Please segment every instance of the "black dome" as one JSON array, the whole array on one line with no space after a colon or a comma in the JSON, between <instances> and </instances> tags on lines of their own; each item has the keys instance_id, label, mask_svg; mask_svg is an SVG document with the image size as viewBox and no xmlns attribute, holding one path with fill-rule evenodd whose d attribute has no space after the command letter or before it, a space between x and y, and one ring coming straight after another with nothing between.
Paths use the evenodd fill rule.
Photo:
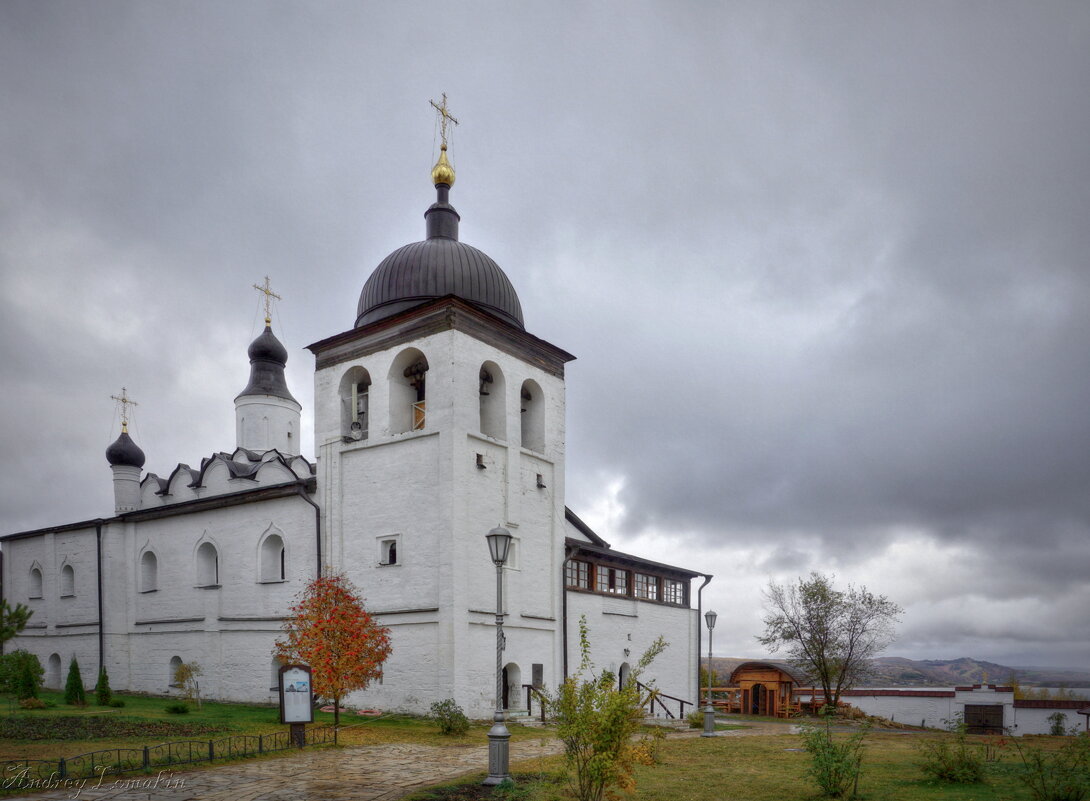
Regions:
<instances>
[{"instance_id":1,"label":"black dome","mask_svg":"<svg viewBox=\"0 0 1090 801\"><path fill-rule=\"evenodd\" d=\"M123 431L115 442L108 446L105 453L107 460L112 467L121 465L142 468L145 462L145 453L136 445L127 432Z\"/></svg>"},{"instance_id":2,"label":"black dome","mask_svg":"<svg viewBox=\"0 0 1090 801\"><path fill-rule=\"evenodd\" d=\"M356 328L390 317L425 302L450 295L456 296L520 329L524 329L521 305L511 282L494 260L480 250L458 241L458 214L447 202L448 186L441 184L437 186L439 200L426 211L427 236L425 240L403 246L386 257L366 281L358 302Z\"/></svg>"},{"instance_id":3,"label":"black dome","mask_svg":"<svg viewBox=\"0 0 1090 801\"><path fill-rule=\"evenodd\" d=\"M289 353L272 332L267 321L264 331L251 343L248 349L251 370L248 384L235 400L241 397L251 395L265 395L283 398L297 403L287 387L284 370Z\"/></svg>"},{"instance_id":4,"label":"black dome","mask_svg":"<svg viewBox=\"0 0 1090 801\"><path fill-rule=\"evenodd\" d=\"M251 361L257 359L268 360L285 367L288 356L287 350L272 332L267 324L264 330L250 345L248 349L248 356Z\"/></svg>"}]
</instances>

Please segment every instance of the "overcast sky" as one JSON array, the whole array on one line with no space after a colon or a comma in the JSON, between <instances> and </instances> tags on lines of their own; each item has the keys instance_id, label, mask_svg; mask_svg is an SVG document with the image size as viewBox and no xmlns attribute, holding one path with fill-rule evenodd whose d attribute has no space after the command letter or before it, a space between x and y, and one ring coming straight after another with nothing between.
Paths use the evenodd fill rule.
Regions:
<instances>
[{"instance_id":1,"label":"overcast sky","mask_svg":"<svg viewBox=\"0 0 1090 801\"><path fill-rule=\"evenodd\" d=\"M157 474L234 446L233 399L249 376L245 348L261 328L259 295L250 286L267 275L281 296L273 327L290 352L289 383L311 425L313 361L305 345L352 327L358 294L370 271L394 248L422 238L437 144L430 100L445 92L460 123L450 148L459 177L450 197L462 215L461 238L497 259L519 291L528 331L568 350L567 503L617 548L715 574L704 603L718 610L717 655L760 655L761 587L820 570L886 595L906 609L891 655L1090 667L1090 5L1078 2L708 3L16 2L0 2L0 383L3 393L0 527L9 532L111 514L113 489L103 451L119 430L112 399L124 384L138 403L133 434Z\"/></svg>"}]
</instances>

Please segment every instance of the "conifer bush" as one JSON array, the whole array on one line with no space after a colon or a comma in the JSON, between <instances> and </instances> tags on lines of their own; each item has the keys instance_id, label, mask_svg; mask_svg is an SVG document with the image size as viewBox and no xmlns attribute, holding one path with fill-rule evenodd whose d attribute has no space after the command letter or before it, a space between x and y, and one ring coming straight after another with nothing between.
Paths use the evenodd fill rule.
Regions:
<instances>
[{"instance_id":1,"label":"conifer bush","mask_svg":"<svg viewBox=\"0 0 1090 801\"><path fill-rule=\"evenodd\" d=\"M112 697L112 692L105 666L101 667L95 689L96 704L100 706L107 706L111 705Z\"/></svg>"},{"instance_id":2,"label":"conifer bush","mask_svg":"<svg viewBox=\"0 0 1090 801\"><path fill-rule=\"evenodd\" d=\"M18 699L37 698L39 690L43 683L44 671L37 656L21 649L0 656L0 691L14 693Z\"/></svg>"},{"instance_id":3,"label":"conifer bush","mask_svg":"<svg viewBox=\"0 0 1090 801\"><path fill-rule=\"evenodd\" d=\"M77 659L74 656L71 661L66 682L64 697L67 704L72 705L82 706L86 705L86 694Z\"/></svg>"}]
</instances>

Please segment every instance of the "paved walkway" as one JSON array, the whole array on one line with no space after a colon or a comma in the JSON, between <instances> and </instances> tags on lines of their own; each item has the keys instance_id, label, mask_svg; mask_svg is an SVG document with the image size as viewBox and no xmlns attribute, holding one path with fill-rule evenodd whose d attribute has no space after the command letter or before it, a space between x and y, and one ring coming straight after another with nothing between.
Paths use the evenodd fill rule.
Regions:
<instances>
[{"instance_id":1,"label":"paved walkway","mask_svg":"<svg viewBox=\"0 0 1090 801\"><path fill-rule=\"evenodd\" d=\"M389 744L327 749L313 749L289 756L227 764L223 766L188 772L165 771L157 775L130 774L98 780L74 781L65 786L31 795L8 797L4 801L79 799L89 801L187 801L194 799L211 801L393 801L417 789L487 768L487 745L438 747L412 744ZM561 753L561 744L555 737L511 742L511 762ZM719 732L723 736L789 733L791 726L777 723L747 723L751 728ZM697 737L700 730L688 730L669 735L673 737Z\"/></svg>"}]
</instances>

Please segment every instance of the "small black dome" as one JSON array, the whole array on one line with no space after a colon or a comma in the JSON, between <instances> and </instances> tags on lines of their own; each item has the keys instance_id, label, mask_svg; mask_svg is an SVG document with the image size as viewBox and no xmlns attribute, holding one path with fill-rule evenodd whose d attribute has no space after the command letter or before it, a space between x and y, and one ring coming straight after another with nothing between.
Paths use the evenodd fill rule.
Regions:
<instances>
[{"instance_id":1,"label":"small black dome","mask_svg":"<svg viewBox=\"0 0 1090 801\"><path fill-rule=\"evenodd\" d=\"M449 186L438 184L438 201L426 211L427 236L425 240L403 246L386 257L366 281L358 302L356 328L390 317L425 302L449 295L456 296L520 329L524 329L521 305L511 282L496 262L480 250L458 241L459 215L447 201Z\"/></svg>"},{"instance_id":2,"label":"small black dome","mask_svg":"<svg viewBox=\"0 0 1090 801\"><path fill-rule=\"evenodd\" d=\"M258 359L272 361L285 367L288 356L286 348L279 342L267 324L264 330L251 344L248 349L248 356L251 361Z\"/></svg>"},{"instance_id":3,"label":"small black dome","mask_svg":"<svg viewBox=\"0 0 1090 801\"><path fill-rule=\"evenodd\" d=\"M236 398L251 395L265 395L283 398L296 402L287 386L284 371L289 353L272 332L267 322L265 329L251 344L248 349L251 371L249 381L246 387Z\"/></svg>"},{"instance_id":4,"label":"small black dome","mask_svg":"<svg viewBox=\"0 0 1090 801\"><path fill-rule=\"evenodd\" d=\"M121 465L142 468L145 462L145 453L136 445L127 432L123 431L115 442L108 446L105 453L107 460L112 467Z\"/></svg>"}]
</instances>

